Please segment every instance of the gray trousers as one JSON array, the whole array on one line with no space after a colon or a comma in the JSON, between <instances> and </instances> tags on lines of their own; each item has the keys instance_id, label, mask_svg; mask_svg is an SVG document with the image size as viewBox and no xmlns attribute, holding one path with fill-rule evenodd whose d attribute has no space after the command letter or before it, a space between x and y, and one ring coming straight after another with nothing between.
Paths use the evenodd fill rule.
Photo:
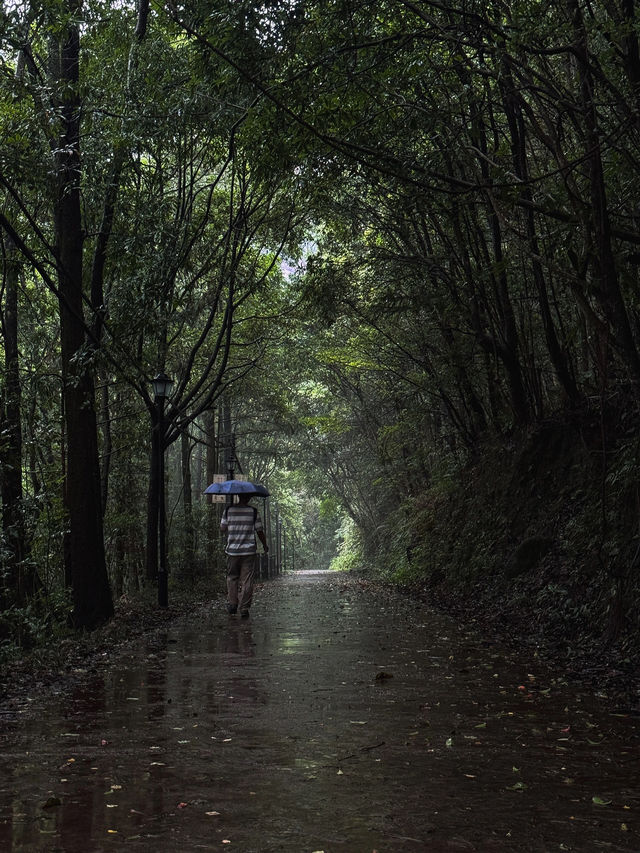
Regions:
<instances>
[{"instance_id":1,"label":"gray trousers","mask_svg":"<svg viewBox=\"0 0 640 853\"><path fill-rule=\"evenodd\" d=\"M227 556L227 583L228 603L232 606L238 606L240 612L249 610L252 602L256 560L256 553L246 555Z\"/></svg>"}]
</instances>

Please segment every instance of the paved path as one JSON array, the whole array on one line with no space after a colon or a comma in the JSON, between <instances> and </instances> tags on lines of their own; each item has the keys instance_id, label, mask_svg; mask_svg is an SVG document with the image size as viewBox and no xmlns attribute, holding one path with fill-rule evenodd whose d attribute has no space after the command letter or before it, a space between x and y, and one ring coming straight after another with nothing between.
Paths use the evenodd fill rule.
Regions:
<instances>
[{"instance_id":1,"label":"paved path","mask_svg":"<svg viewBox=\"0 0 640 853\"><path fill-rule=\"evenodd\" d=\"M415 853L419 851L640 851L640 802L637 722L605 712L595 699L571 689L534 662L522 659L416 603L333 573L300 573L272 582L259 589L250 621L227 617L218 601L203 618L177 620L166 634L133 644L118 664L88 673L72 698L50 700L27 720L3 732L0 741L0 852L5 853L89 853L117 850L177 853L200 850L254 853Z\"/></svg>"}]
</instances>

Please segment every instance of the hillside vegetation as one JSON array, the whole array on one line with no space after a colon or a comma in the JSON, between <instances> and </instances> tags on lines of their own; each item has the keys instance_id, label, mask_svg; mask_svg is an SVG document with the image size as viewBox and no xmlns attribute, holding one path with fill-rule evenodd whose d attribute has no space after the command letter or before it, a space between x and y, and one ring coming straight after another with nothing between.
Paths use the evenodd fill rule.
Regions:
<instances>
[{"instance_id":1,"label":"hillside vegetation","mask_svg":"<svg viewBox=\"0 0 640 853\"><path fill-rule=\"evenodd\" d=\"M597 415L551 420L511 436L509 441L485 441L475 460L403 507L394 517L400 531L378 568L383 576L464 619L476 621L487 633L534 648L544 659L603 689L610 688L623 704L637 705L639 682L640 603L638 513L640 508L637 475L640 445L636 432L622 430L618 411L611 411L606 424Z\"/></svg>"}]
</instances>

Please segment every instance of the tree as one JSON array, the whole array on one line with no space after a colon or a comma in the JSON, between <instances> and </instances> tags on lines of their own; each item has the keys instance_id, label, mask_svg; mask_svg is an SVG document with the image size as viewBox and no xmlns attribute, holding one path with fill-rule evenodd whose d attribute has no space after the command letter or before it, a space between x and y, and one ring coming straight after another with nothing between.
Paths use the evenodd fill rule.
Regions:
<instances>
[{"instance_id":1,"label":"tree","mask_svg":"<svg viewBox=\"0 0 640 853\"><path fill-rule=\"evenodd\" d=\"M0 467L0 496L2 500L2 525L5 547L9 550L2 569L2 585L5 603L24 604L33 593L37 577L27 562L29 546L24 516L22 477L22 441L21 402L22 392L19 365L20 356L18 340L18 280L20 269L17 254L10 238L6 237L2 244L4 305L1 313L4 356L4 384L0 414L0 427L2 455L2 463Z\"/></svg>"},{"instance_id":2,"label":"tree","mask_svg":"<svg viewBox=\"0 0 640 853\"><path fill-rule=\"evenodd\" d=\"M81 207L80 123L81 119L80 80L80 28L76 18L81 9L81 0L69 0L62 8L64 19L59 23L51 49L50 62L53 70L54 102L60 127L54 154L56 184L53 197L55 253L58 268L62 369L64 388L64 406L67 434L67 465L65 485L65 501L69 515L69 527L66 553L68 578L73 591L74 623L80 628L92 628L111 617L113 608L105 561L94 385L90 361L90 348L84 319L83 298L83 246L84 236Z\"/></svg>"}]
</instances>

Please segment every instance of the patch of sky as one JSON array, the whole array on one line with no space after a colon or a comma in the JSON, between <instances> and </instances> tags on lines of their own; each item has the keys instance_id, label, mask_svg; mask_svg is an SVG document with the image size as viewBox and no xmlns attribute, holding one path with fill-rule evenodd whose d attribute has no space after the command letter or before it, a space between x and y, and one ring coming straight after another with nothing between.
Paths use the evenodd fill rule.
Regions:
<instances>
[{"instance_id":1,"label":"patch of sky","mask_svg":"<svg viewBox=\"0 0 640 853\"><path fill-rule=\"evenodd\" d=\"M288 22L301 15L303 10L303 3L299 0L278 0L278 2L266 3L256 8L255 13L257 20L254 24L257 38L260 42L267 43L273 48L281 49L286 45L283 36L283 31Z\"/></svg>"},{"instance_id":2,"label":"patch of sky","mask_svg":"<svg viewBox=\"0 0 640 853\"><path fill-rule=\"evenodd\" d=\"M283 259L280 264L280 268L283 278L288 282L297 275L302 274L306 271L308 258L317 251L317 244L311 239L303 241L299 248L299 254L297 258L289 257Z\"/></svg>"}]
</instances>

